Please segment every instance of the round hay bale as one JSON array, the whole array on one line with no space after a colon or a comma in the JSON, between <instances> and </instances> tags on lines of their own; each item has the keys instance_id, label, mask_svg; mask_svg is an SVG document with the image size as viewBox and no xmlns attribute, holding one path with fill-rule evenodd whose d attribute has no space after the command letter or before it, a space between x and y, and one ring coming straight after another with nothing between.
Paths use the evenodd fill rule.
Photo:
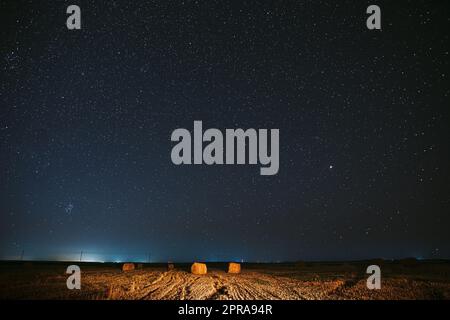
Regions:
<instances>
[{"instance_id":1,"label":"round hay bale","mask_svg":"<svg viewBox=\"0 0 450 320\"><path fill-rule=\"evenodd\" d=\"M175 267L173 263L168 263L167 268L168 271L176 269L175 268Z\"/></svg>"},{"instance_id":2,"label":"round hay bale","mask_svg":"<svg viewBox=\"0 0 450 320\"><path fill-rule=\"evenodd\" d=\"M134 263L124 263L122 267L122 271L131 271L135 269L135 267Z\"/></svg>"},{"instance_id":3,"label":"round hay bale","mask_svg":"<svg viewBox=\"0 0 450 320\"><path fill-rule=\"evenodd\" d=\"M237 274L241 272L241 267L239 263L230 262L228 265L228 273L233 273Z\"/></svg>"},{"instance_id":4,"label":"round hay bale","mask_svg":"<svg viewBox=\"0 0 450 320\"><path fill-rule=\"evenodd\" d=\"M193 274L202 275L207 273L207 268L206 264L202 263L200 263L196 262L192 264L191 269L191 273Z\"/></svg>"}]
</instances>

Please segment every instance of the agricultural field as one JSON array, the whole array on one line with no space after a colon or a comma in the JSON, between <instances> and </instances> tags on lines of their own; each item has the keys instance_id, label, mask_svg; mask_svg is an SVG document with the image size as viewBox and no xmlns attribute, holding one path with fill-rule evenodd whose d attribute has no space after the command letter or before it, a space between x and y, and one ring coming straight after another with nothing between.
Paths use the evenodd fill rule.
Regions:
<instances>
[{"instance_id":1,"label":"agricultural field","mask_svg":"<svg viewBox=\"0 0 450 320\"><path fill-rule=\"evenodd\" d=\"M377 261L360 262L306 262L275 264L242 264L242 272L235 274L227 273L227 263L208 263L208 274L198 275L190 273L190 264L174 264L169 270L165 264L137 264L135 270L122 271L122 264L77 263L81 269L81 290L68 290L66 284L67 277L66 268L73 263L29 262L4 262L0 264L0 299L76 299L91 300L116 299L135 300L139 299L160 300L245 299L253 300L271 299L293 300L318 299L450 299L450 261L417 261L413 260L393 261ZM382 273L381 290L368 290L366 284L366 267L371 264L379 264Z\"/></svg>"}]
</instances>

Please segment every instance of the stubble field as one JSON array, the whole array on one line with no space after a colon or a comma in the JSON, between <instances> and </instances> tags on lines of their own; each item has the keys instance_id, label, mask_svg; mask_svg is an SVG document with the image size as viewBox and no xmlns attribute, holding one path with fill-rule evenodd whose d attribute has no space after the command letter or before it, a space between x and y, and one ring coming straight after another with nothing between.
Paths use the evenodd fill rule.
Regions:
<instances>
[{"instance_id":1,"label":"stubble field","mask_svg":"<svg viewBox=\"0 0 450 320\"><path fill-rule=\"evenodd\" d=\"M79 263L81 270L81 290L67 290L66 281L69 275L64 272L70 263L5 262L0 264L0 299L116 299L137 300L142 299L163 300L244 299L250 300L273 299L292 300L321 299L450 299L450 263L445 261L416 261L406 260L401 261L334 262L330 263L308 262L281 264L243 264L241 274L227 274L225 263L208 264L208 273L204 275L196 275L189 273L189 264L175 264L175 269L169 271L163 264L143 264L136 270L123 272L120 264ZM365 281L369 275L364 272L369 264L380 264L382 275L381 290L368 290Z\"/></svg>"}]
</instances>

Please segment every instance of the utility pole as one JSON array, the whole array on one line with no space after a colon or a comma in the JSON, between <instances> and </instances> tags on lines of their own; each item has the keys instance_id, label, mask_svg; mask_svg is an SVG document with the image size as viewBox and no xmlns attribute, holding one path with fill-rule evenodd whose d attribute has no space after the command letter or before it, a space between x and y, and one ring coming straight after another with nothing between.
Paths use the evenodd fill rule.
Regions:
<instances>
[{"instance_id":1,"label":"utility pole","mask_svg":"<svg viewBox=\"0 0 450 320\"><path fill-rule=\"evenodd\" d=\"M150 253L148 253L148 263L150 263Z\"/></svg>"},{"instance_id":2,"label":"utility pole","mask_svg":"<svg viewBox=\"0 0 450 320\"><path fill-rule=\"evenodd\" d=\"M83 251L81 251L80 256L80 263L82 261Z\"/></svg>"},{"instance_id":3,"label":"utility pole","mask_svg":"<svg viewBox=\"0 0 450 320\"><path fill-rule=\"evenodd\" d=\"M23 261L24 254L24 250L22 249L20 260Z\"/></svg>"}]
</instances>

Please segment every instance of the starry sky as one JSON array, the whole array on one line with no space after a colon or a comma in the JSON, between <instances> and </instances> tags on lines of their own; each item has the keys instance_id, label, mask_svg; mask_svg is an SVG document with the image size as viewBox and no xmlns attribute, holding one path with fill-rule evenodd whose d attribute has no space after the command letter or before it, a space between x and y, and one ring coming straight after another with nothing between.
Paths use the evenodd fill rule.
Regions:
<instances>
[{"instance_id":1,"label":"starry sky","mask_svg":"<svg viewBox=\"0 0 450 320\"><path fill-rule=\"evenodd\" d=\"M413 257L422 258L450 258L449 89L449 5L447 1L282 1L276 3L258 1L1 1L0 5L0 259L76 259L82 250L85 260L194 261L240 260L249 261L324 260ZM203 120L203 128L276 128L280 130L280 167L277 176L260 176L259 165L174 165L171 160L171 132L179 127L193 130L193 120ZM378 3L382 13L382 31L366 29L366 7ZM81 30L66 30L66 7L72 3L81 6Z\"/></svg>"}]
</instances>

